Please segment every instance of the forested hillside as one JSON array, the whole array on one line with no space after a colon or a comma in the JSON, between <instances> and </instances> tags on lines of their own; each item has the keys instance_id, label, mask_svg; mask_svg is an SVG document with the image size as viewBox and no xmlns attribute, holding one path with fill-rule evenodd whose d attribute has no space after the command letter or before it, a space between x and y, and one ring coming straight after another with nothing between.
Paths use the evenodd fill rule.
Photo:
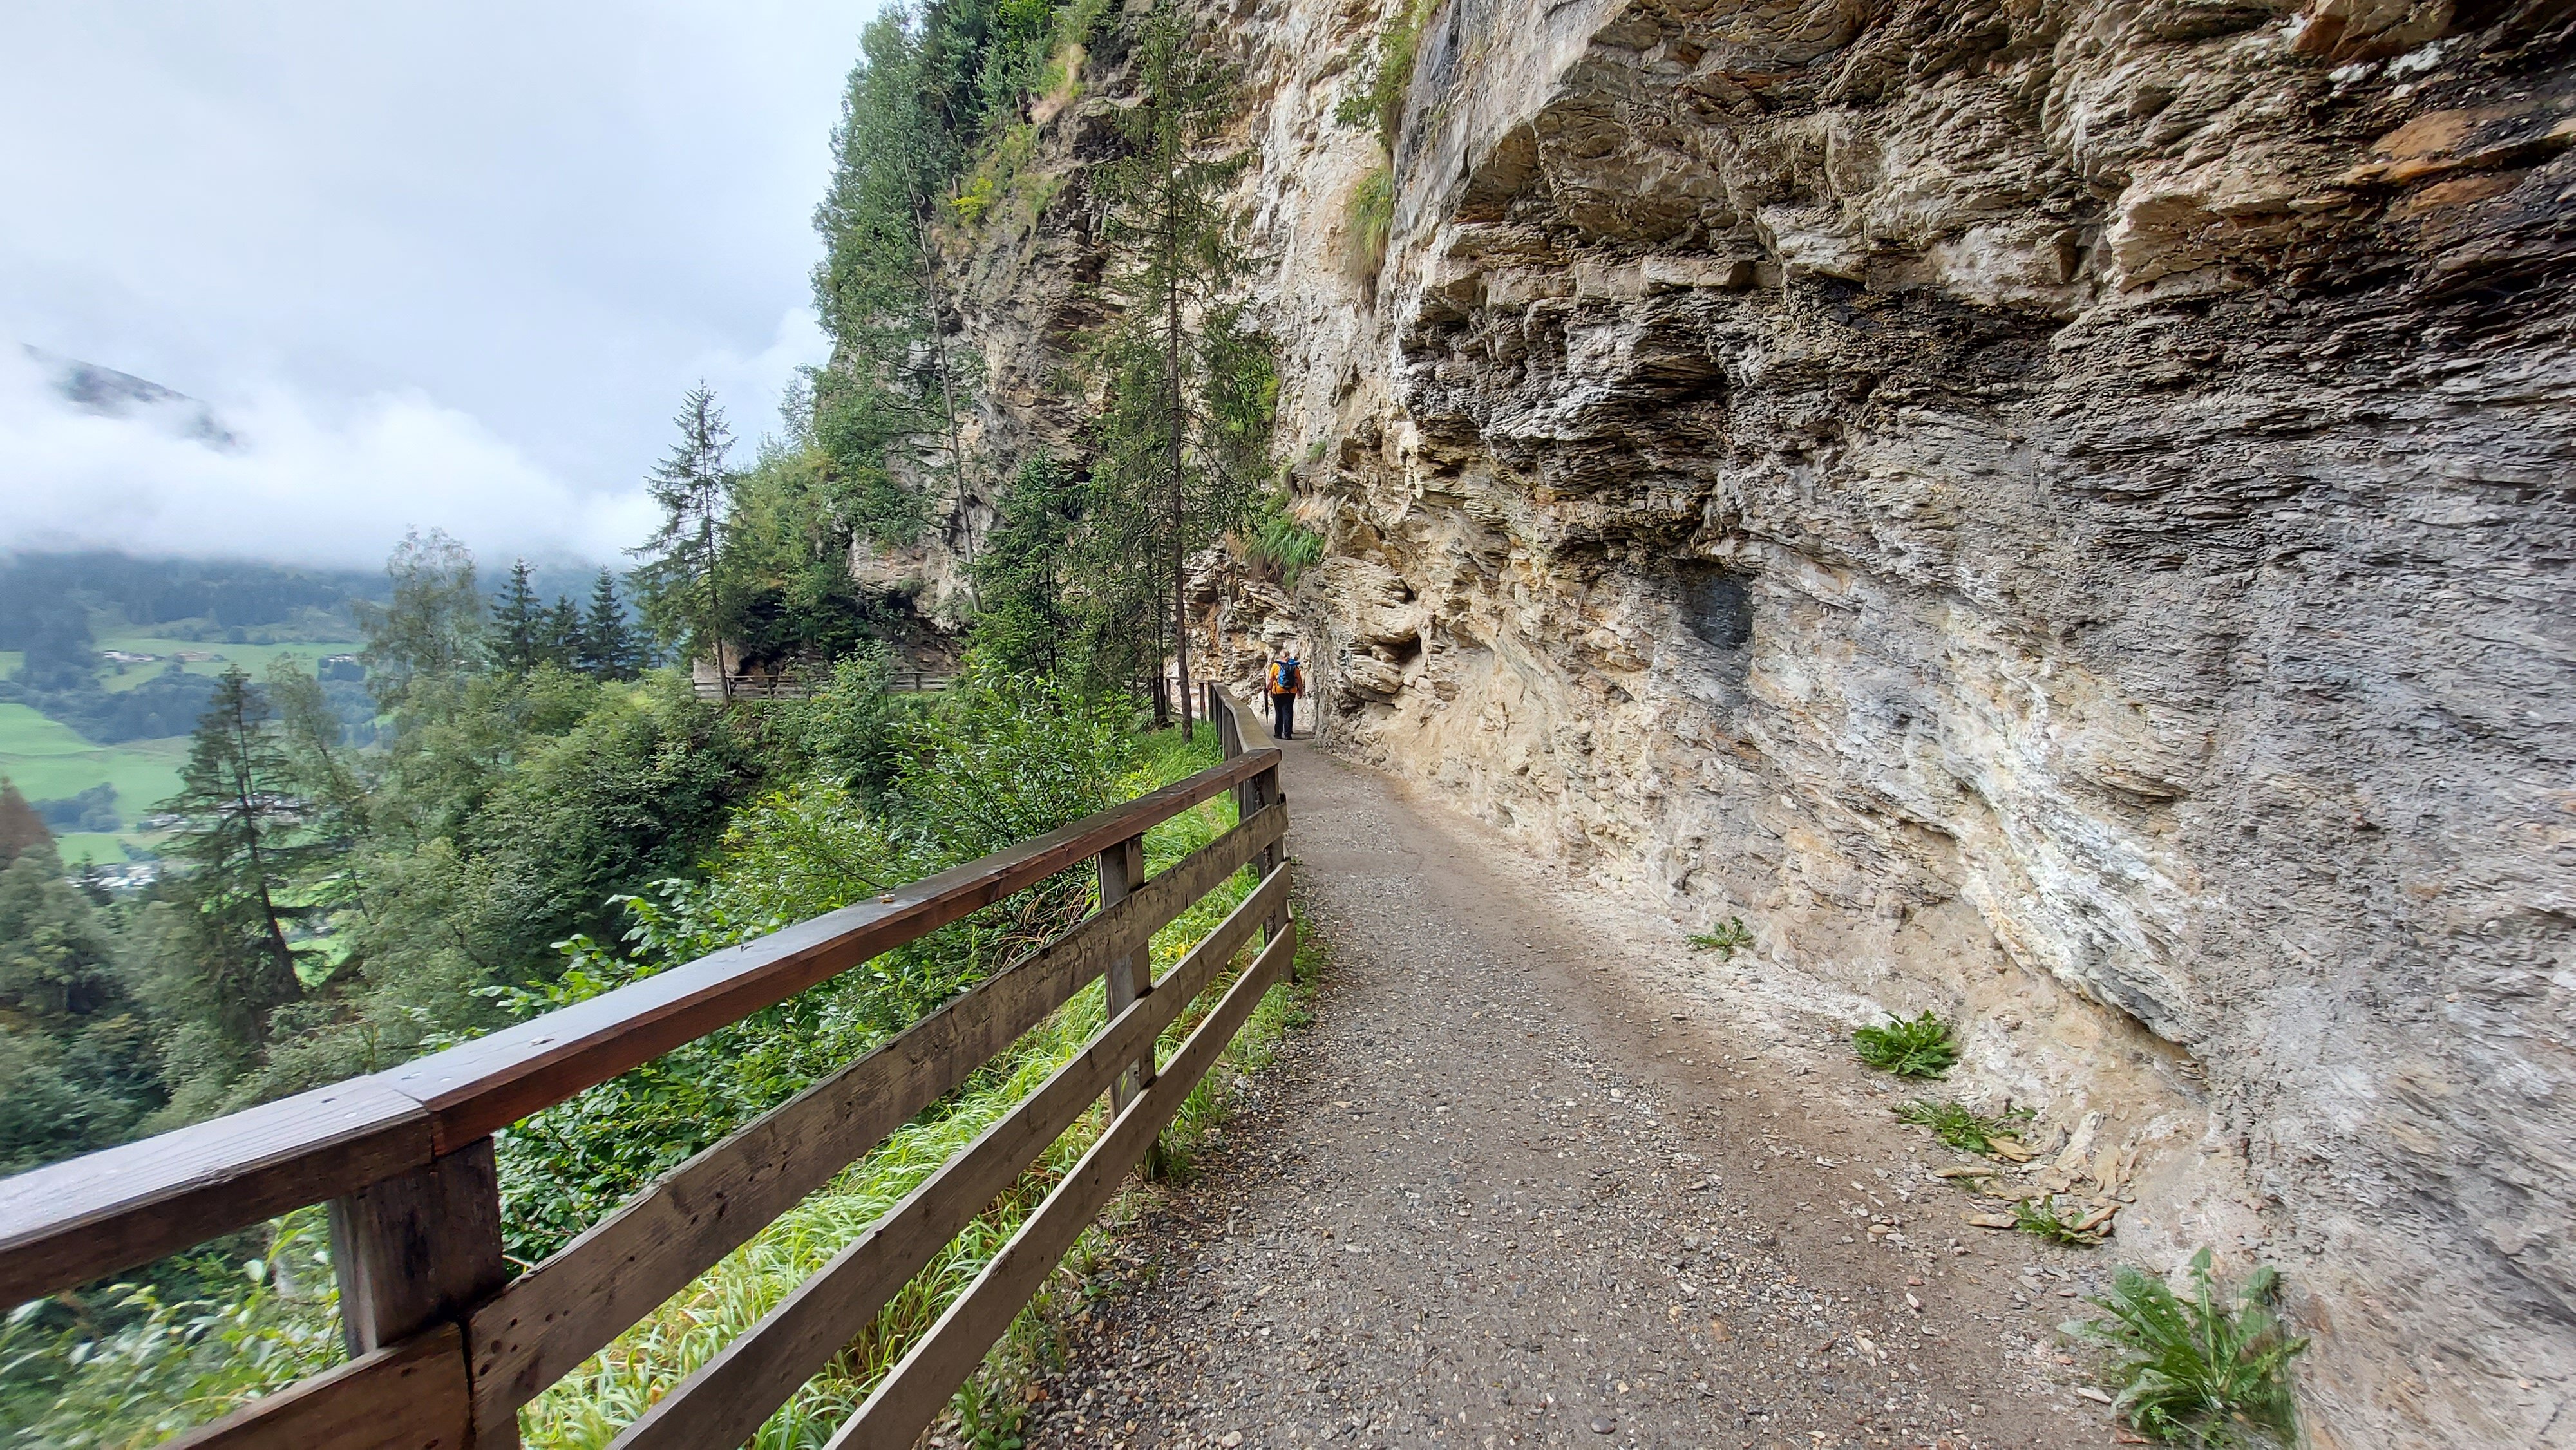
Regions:
<instances>
[{"instance_id":1,"label":"forested hillside","mask_svg":"<svg viewBox=\"0 0 2576 1450\"><path fill-rule=\"evenodd\" d=\"M90 736L191 731L176 793L154 803L164 872L139 891L66 871L45 811L0 793L0 1166L18 1170L401 1062L1046 831L1213 760L1213 735L1153 732L1174 698L1155 686L1178 633L1186 555L1270 513L1271 361L1230 294L1243 261L1223 199L1239 164L1219 143L1238 106L1233 75L1170 8L1110 20L1097 0L959 0L886 13L867 28L850 82L813 287L834 350L789 395L778 432L747 443L706 388L681 399L671 451L646 481L662 517L623 578L602 571L587 599L551 590L522 563L497 576L436 531L407 539L380 580L95 559L0 574L0 628L23 655L9 697ZM664 1170L1039 942L1090 908L1087 878L1030 891L505 1132L499 1147L511 1262L532 1264ZM116 1282L23 1307L0 1333L0 1421L25 1445L143 1445L338 1355L319 1219L304 1214ZM1025 204L1015 168L1042 122L1106 77L1131 95L1081 201L1120 260L1100 277L1094 326L1064 341L1063 390L1098 422L1041 447L997 427L980 358L961 340L959 272L995 207ZM253 642L253 616L313 640L344 629L348 666L170 667L121 690L90 626L103 616ZM636 1352L571 1378L526 1412L531 1444L600 1444L681 1361ZM966 564L959 590L941 595L871 576L865 561L936 531ZM1232 807L1211 805L1157 829L1148 849L1172 856L1223 827ZM1098 994L1024 1050L1033 1069L1078 1044ZM853 1179L851 1203L878 1202L909 1171L901 1154ZM894 667L931 662L957 679L934 696L894 692ZM799 1404L858 1393L882 1355L836 1369ZM954 1133L1018 1090L1002 1080L952 1107ZM934 1304L906 1303L879 1349L890 1354ZM761 1443L804 1443L794 1404ZM795 686L732 698L747 679Z\"/></svg>"}]
</instances>

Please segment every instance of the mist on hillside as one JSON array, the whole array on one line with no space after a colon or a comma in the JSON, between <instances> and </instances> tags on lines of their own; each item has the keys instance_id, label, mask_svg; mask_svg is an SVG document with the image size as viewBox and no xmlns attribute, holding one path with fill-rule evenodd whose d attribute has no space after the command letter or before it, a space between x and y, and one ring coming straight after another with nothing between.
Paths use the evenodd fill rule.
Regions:
<instances>
[{"instance_id":1,"label":"mist on hillside","mask_svg":"<svg viewBox=\"0 0 2576 1450\"><path fill-rule=\"evenodd\" d=\"M213 406L106 368L0 347L0 456L9 459L8 505L0 510L0 550L114 550L138 555L253 560L330 568L374 568L408 528L443 528L484 555L610 559L651 529L651 505L631 480L605 490L575 488L475 419L415 391L383 393L328 409L280 388L257 388L238 401ZM141 387L96 387L102 378Z\"/></svg>"}]
</instances>

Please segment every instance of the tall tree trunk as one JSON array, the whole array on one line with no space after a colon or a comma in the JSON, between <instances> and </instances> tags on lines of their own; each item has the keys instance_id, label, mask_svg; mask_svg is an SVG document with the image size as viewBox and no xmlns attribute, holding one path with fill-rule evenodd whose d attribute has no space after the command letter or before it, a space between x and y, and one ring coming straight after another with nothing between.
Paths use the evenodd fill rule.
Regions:
<instances>
[{"instance_id":1,"label":"tall tree trunk","mask_svg":"<svg viewBox=\"0 0 2576 1450\"><path fill-rule=\"evenodd\" d=\"M265 860L260 848L260 832L257 797L260 793L252 778L249 727L237 703L233 715L235 805L242 819L246 849L266 928L266 948L276 973L267 995L277 999L259 1003L251 1035L262 1042L267 1036L267 1010L301 998L302 985L294 970L292 954L284 936L267 878Z\"/></svg>"},{"instance_id":2,"label":"tall tree trunk","mask_svg":"<svg viewBox=\"0 0 2576 1450\"><path fill-rule=\"evenodd\" d=\"M725 661L718 563L714 532L714 517L719 501L716 485L711 479L705 486L701 512L701 557L705 573L705 587L708 615L706 632L714 655L714 666L719 678L720 702L729 705L733 699L730 672Z\"/></svg>"},{"instance_id":3,"label":"tall tree trunk","mask_svg":"<svg viewBox=\"0 0 2576 1450\"><path fill-rule=\"evenodd\" d=\"M1176 665L1176 691L1184 742L1192 738L1193 705L1190 691L1185 573L1185 501L1183 435L1187 421L1183 402L1182 369L1182 326L1178 268L1179 232L1177 184L1168 185L1164 234L1166 306L1167 454L1172 483L1173 634Z\"/></svg>"}]
</instances>

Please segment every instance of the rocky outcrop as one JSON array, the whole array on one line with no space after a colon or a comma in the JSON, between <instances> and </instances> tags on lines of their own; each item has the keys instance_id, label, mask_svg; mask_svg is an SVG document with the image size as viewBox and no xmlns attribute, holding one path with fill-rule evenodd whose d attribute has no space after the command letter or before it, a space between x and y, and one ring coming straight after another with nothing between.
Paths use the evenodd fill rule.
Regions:
<instances>
[{"instance_id":1,"label":"rocky outcrop","mask_svg":"<svg viewBox=\"0 0 2576 1450\"><path fill-rule=\"evenodd\" d=\"M1251 81L1245 208L1272 269L1255 294L1281 353L1280 454L1329 554L1291 589L1219 554L1192 564L1205 639L1242 686L1270 647L1302 639L1330 746L1425 781L1572 869L1697 927L1740 914L1768 977L1967 1023L1969 1083L2040 1107L2058 1145L2043 1180L2127 1194L2117 1253L2166 1266L2200 1246L2283 1265L2312 1352L2301 1388L2320 1445L2576 1445L2576 1271L2571 979L2576 979L2576 619L2565 578L2576 549L2576 363L2567 297L2576 262L2576 2L2534 0L1447 0L1430 13L1396 151L1394 235L1381 265L1354 234L1354 197L1383 158L1372 133L1333 122L1392 6L1245 0L1227 20ZM970 452L1079 456L1085 401L1064 391L1065 361L1102 306L1082 161L1100 153L1121 78L1095 60L1085 94L1050 97L1006 203L952 260L986 371ZM979 476L918 556L868 562L942 608L998 482Z\"/></svg>"},{"instance_id":2,"label":"rocky outcrop","mask_svg":"<svg viewBox=\"0 0 2576 1450\"><path fill-rule=\"evenodd\" d=\"M2444 0L1449 0L1432 14L1398 146L1395 239L1379 272L1356 276L1349 207L1378 143L1330 121L1379 13L1270 0L1237 22L1259 97L1250 206L1278 273L1265 302L1282 348L1282 452L1332 551L1295 589L1238 588L1210 616L1241 680L1264 645L1304 638L1331 746L1427 781L1551 855L1692 925L1740 913L1773 969L1969 1021L1972 1068L2087 1137L2068 1165L2133 1193L2120 1251L2167 1264L2199 1244L2283 1264L2316 1347L2302 1382L2320 1444L2576 1444L2576 1291L2570 981L2576 906L2576 625L2565 574L2576 540L2576 376L2567 288L2576 277L2576 5Z\"/></svg>"}]
</instances>

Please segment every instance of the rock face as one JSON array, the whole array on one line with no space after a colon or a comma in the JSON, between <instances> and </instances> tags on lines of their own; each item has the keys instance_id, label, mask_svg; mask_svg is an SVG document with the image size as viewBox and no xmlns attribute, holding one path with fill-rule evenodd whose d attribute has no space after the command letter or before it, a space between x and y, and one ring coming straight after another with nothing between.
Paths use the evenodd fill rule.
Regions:
<instances>
[{"instance_id":1,"label":"rock face","mask_svg":"<svg viewBox=\"0 0 2576 1450\"><path fill-rule=\"evenodd\" d=\"M1358 277L1348 211L1378 142L1330 119L1382 14L1272 0L1237 21L1259 97L1254 216L1280 271L1267 300L1283 353L1282 451L1332 550L1294 592L1243 590L1212 620L1243 683L1262 644L1305 638L1329 745L1428 782L1604 884L1661 899L1690 928L1740 913L1767 960L1902 1008L1967 1017L1974 1068L2093 1134L2137 1194L2120 1251L2168 1265L2199 1244L2284 1265L2314 1349L2302 1385L2320 1444L2576 1444L2576 1278L2571 926L2576 926L2576 612L2566 572L2575 544L2576 4L2423 0L1449 0L1432 13L1397 149L1395 238L1381 270Z\"/></svg>"},{"instance_id":2,"label":"rock face","mask_svg":"<svg viewBox=\"0 0 2576 1450\"><path fill-rule=\"evenodd\" d=\"M1330 552L1290 593L1211 556L1196 567L1207 638L1243 687L1267 645L1304 639L1327 744L1424 781L1606 887L1660 902L1689 930L1740 914L1767 973L1965 1022L1971 1082L2035 1104L2066 1139L2045 1177L2131 1193L2114 1253L2165 1268L2199 1246L2283 1265L2311 1352L2300 1385L2319 1445L2576 1445L2575 1135L2576 559L2576 0L1448 0L1431 11L1394 156L1394 233L1381 264L1353 235L1353 196L1384 158L1374 133L1333 123L1393 5L1248 0L1226 21L1250 79L1248 215L1275 272L1255 292L1281 353L1280 453ZM1079 451L1080 404L1057 387L1068 339L1099 320L1081 172L1120 80L1095 63L1092 99L1045 106L1036 206L989 229L968 266L994 446Z\"/></svg>"}]
</instances>

